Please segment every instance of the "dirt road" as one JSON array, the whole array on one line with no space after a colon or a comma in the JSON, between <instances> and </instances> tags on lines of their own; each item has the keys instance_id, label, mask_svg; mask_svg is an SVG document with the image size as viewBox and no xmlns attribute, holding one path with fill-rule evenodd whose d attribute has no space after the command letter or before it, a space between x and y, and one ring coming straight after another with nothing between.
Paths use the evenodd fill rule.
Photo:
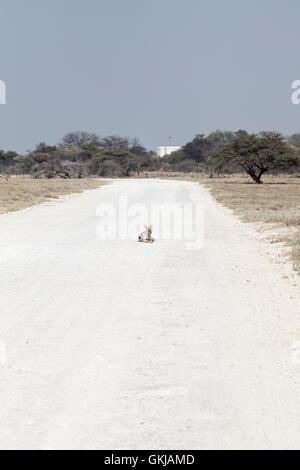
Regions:
<instances>
[{"instance_id":1,"label":"dirt road","mask_svg":"<svg viewBox=\"0 0 300 470\"><path fill-rule=\"evenodd\" d=\"M152 180L122 180L100 189L0 217L0 363L1 380L0 395L0 448L37 449L83 448L117 449L300 448L300 356L294 343L300 340L300 311L299 290L283 277L279 266L270 263L263 243L255 239L251 230L214 202L205 190L195 183ZM116 201L119 195L127 195L130 202L148 203L201 202L205 205L205 238L203 250L189 251L182 240L159 240L153 245L140 244L132 240L101 241L97 236L97 209L101 203Z\"/></svg>"}]
</instances>

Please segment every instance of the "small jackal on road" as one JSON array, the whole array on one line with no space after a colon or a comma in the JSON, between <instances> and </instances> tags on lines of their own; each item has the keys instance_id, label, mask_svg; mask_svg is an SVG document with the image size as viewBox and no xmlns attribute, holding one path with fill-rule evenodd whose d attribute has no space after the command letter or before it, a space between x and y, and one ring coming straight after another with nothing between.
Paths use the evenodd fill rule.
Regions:
<instances>
[{"instance_id":1,"label":"small jackal on road","mask_svg":"<svg viewBox=\"0 0 300 470\"><path fill-rule=\"evenodd\" d=\"M152 225L147 226L146 224L145 227L146 230L139 235L138 240L140 242L148 243L152 243L156 240L152 237Z\"/></svg>"}]
</instances>

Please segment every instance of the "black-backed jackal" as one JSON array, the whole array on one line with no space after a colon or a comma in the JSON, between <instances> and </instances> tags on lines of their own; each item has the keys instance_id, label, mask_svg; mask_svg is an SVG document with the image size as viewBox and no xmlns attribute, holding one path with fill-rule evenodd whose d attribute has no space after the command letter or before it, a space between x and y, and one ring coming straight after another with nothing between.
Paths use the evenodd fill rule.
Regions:
<instances>
[{"instance_id":1,"label":"black-backed jackal","mask_svg":"<svg viewBox=\"0 0 300 470\"><path fill-rule=\"evenodd\" d=\"M153 243L155 240L156 239L152 238L152 225L149 226L145 225L145 229L147 229L139 235L138 240L140 242L149 243Z\"/></svg>"}]
</instances>

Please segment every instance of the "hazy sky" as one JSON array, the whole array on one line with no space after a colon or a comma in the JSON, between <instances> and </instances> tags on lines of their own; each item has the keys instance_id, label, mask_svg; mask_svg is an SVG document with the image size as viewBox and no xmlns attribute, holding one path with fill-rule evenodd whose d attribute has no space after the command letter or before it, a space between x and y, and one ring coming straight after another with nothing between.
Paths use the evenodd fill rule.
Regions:
<instances>
[{"instance_id":1,"label":"hazy sky","mask_svg":"<svg viewBox=\"0 0 300 470\"><path fill-rule=\"evenodd\" d=\"M291 103L291 82L300 78L299 48L300 42L300 0L25 0L0 0L0 80L5 80L7 87L7 105L0 105L0 148L23 151L42 141L55 145L67 131L86 130L98 133L102 136L115 133L140 139L148 149L167 144L170 134L174 145L181 145L198 133L207 133L215 129L279 130L285 133L300 132L300 107Z\"/></svg>"}]
</instances>

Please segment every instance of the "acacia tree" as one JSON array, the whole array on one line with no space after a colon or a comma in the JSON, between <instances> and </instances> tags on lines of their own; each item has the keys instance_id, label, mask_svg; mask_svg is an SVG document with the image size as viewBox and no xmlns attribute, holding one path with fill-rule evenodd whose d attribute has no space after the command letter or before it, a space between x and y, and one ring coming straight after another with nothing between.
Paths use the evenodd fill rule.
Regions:
<instances>
[{"instance_id":1,"label":"acacia tree","mask_svg":"<svg viewBox=\"0 0 300 470\"><path fill-rule=\"evenodd\" d=\"M217 147L210 158L210 162L217 171L234 166L240 167L258 184L262 183L262 175L270 171L278 169L285 169L289 168L297 163L298 158L295 152L285 143L282 135L275 132L262 132L259 134L253 134L236 137L228 143Z\"/></svg>"},{"instance_id":2,"label":"acacia tree","mask_svg":"<svg viewBox=\"0 0 300 470\"><path fill-rule=\"evenodd\" d=\"M148 156L148 152L147 150L140 142L137 138L133 138L131 141L129 150L132 153L139 156L144 157Z\"/></svg>"},{"instance_id":3,"label":"acacia tree","mask_svg":"<svg viewBox=\"0 0 300 470\"><path fill-rule=\"evenodd\" d=\"M17 153L12 151L5 152L4 150L0 150L0 170L1 172L8 169L8 168L13 166L15 164L15 160L17 156Z\"/></svg>"},{"instance_id":4,"label":"acacia tree","mask_svg":"<svg viewBox=\"0 0 300 470\"><path fill-rule=\"evenodd\" d=\"M40 143L36 145L36 147L34 151L36 153L48 153L55 152L56 150L56 146L50 146L43 142L40 142Z\"/></svg>"},{"instance_id":5,"label":"acacia tree","mask_svg":"<svg viewBox=\"0 0 300 470\"><path fill-rule=\"evenodd\" d=\"M211 141L214 145L219 145L227 143L234 138L234 133L231 131L226 131L217 130L208 134L207 139Z\"/></svg>"},{"instance_id":6,"label":"acacia tree","mask_svg":"<svg viewBox=\"0 0 300 470\"><path fill-rule=\"evenodd\" d=\"M105 137L104 137L101 142L101 143L100 147L106 150L128 150L130 146L130 139L127 137L121 137L117 135L113 135Z\"/></svg>"},{"instance_id":7,"label":"acacia tree","mask_svg":"<svg viewBox=\"0 0 300 470\"><path fill-rule=\"evenodd\" d=\"M92 145L99 146L101 142L101 141L98 135L96 134L91 133L83 131L77 131L75 132L71 132L65 135L62 139L60 146L64 148L74 147L74 146L78 147L82 147L84 145Z\"/></svg>"},{"instance_id":8,"label":"acacia tree","mask_svg":"<svg viewBox=\"0 0 300 470\"><path fill-rule=\"evenodd\" d=\"M184 158L187 159L194 160L197 165L197 172L199 169L199 164L205 162L210 154L213 148L213 143L209 139L205 138L203 134L199 134L190 142L189 142L182 148L181 152Z\"/></svg>"}]
</instances>

